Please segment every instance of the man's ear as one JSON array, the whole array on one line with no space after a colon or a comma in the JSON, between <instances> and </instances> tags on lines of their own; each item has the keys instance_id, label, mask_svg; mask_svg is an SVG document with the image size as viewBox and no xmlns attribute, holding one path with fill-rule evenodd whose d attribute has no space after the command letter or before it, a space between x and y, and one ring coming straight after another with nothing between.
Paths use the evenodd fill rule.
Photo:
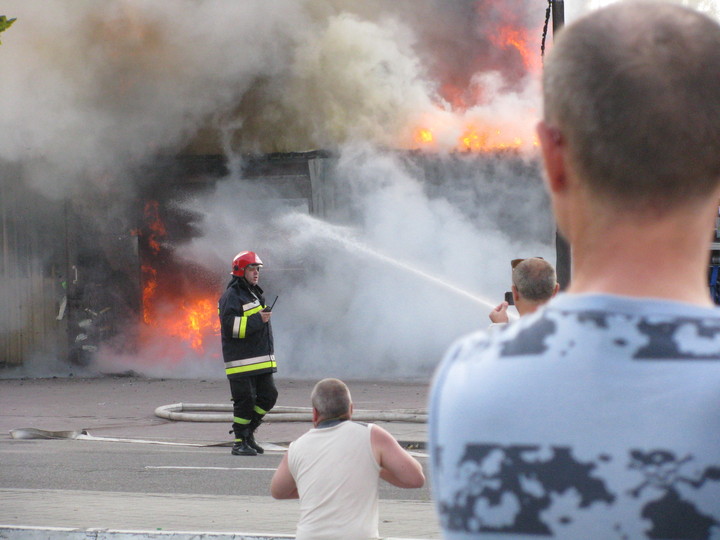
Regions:
<instances>
[{"instance_id":1,"label":"man's ear","mask_svg":"<svg viewBox=\"0 0 720 540\"><path fill-rule=\"evenodd\" d=\"M511 288L513 299L516 305L520 297L518 290L515 285L512 285Z\"/></svg>"},{"instance_id":2,"label":"man's ear","mask_svg":"<svg viewBox=\"0 0 720 540\"><path fill-rule=\"evenodd\" d=\"M312 415L313 425L317 425L319 419L319 415L317 409L316 410L313 406L312 411Z\"/></svg>"},{"instance_id":3,"label":"man's ear","mask_svg":"<svg viewBox=\"0 0 720 540\"><path fill-rule=\"evenodd\" d=\"M536 125L536 130L540 143L545 171L546 183L550 192L553 193L563 192L567 184L567 175L565 160L565 147L562 133L556 128L547 125L545 121L541 121Z\"/></svg>"},{"instance_id":4,"label":"man's ear","mask_svg":"<svg viewBox=\"0 0 720 540\"><path fill-rule=\"evenodd\" d=\"M553 291L552 295L553 297L559 292L560 288L560 284L558 283L556 283L556 284Z\"/></svg>"}]
</instances>

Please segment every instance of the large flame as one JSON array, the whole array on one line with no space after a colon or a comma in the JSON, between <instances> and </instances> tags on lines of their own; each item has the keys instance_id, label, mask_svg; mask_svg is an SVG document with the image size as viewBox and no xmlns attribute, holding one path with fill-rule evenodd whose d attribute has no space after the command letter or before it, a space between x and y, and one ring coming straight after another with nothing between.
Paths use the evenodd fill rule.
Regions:
<instances>
[{"instance_id":1,"label":"large flame","mask_svg":"<svg viewBox=\"0 0 720 540\"><path fill-rule=\"evenodd\" d=\"M189 292L179 290L177 276L166 278L169 283L160 282L157 268L150 263L141 265L143 281L142 304L145 327L142 332L143 340L150 341L159 338L170 338L174 341L183 343L200 353L204 353L206 340L219 338L220 324L217 312L217 296L211 292ZM149 256L155 263L162 248L162 242L167 233L165 226L160 218L158 201L151 201L146 204L144 212L146 233L145 240L150 252Z\"/></svg>"},{"instance_id":2,"label":"large flame","mask_svg":"<svg viewBox=\"0 0 720 540\"><path fill-rule=\"evenodd\" d=\"M154 321L152 325L157 332L176 339L188 344L191 348L200 353L204 353L204 345L207 339L219 339L220 325L217 309L217 298L211 297L185 298L175 301L180 305L173 306L173 313L168 313Z\"/></svg>"},{"instance_id":3,"label":"large flame","mask_svg":"<svg viewBox=\"0 0 720 540\"><path fill-rule=\"evenodd\" d=\"M481 0L475 3L477 34L482 37L468 59L468 67L476 71L465 80L456 78L440 81L439 90L442 100L433 111L423 113L423 118L418 120L405 146L423 150L453 150L463 152L488 152L531 149L540 145L528 121L535 117L535 111L520 108L529 101L517 94L512 98L513 92L519 92L528 87L528 81L539 81L542 65L540 42L544 20L538 18L530 22L516 1L493 2L489 0ZM503 102L501 96L509 97Z\"/></svg>"},{"instance_id":4,"label":"large flame","mask_svg":"<svg viewBox=\"0 0 720 540\"><path fill-rule=\"evenodd\" d=\"M493 132L480 130L471 125L461 138L462 149L469 151L484 151L501 150L519 148L523 146L524 142L522 138L510 135L505 135L498 129Z\"/></svg>"},{"instance_id":5,"label":"large flame","mask_svg":"<svg viewBox=\"0 0 720 540\"><path fill-rule=\"evenodd\" d=\"M539 142L536 136L524 138L498 128L482 127L471 123L464 128L459 128L461 134L457 137L454 149L461 152L489 152L539 146ZM414 130L413 147L420 149L431 150L437 147L437 138L434 130L426 127L421 127ZM443 127L438 131L446 131Z\"/></svg>"}]
</instances>

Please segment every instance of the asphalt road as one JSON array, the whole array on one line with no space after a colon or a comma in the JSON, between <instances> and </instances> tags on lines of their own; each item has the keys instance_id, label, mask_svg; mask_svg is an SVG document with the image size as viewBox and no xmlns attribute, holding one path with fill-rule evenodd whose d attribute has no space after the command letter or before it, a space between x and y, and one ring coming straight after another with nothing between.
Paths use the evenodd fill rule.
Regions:
<instances>
[{"instance_id":1,"label":"asphalt road","mask_svg":"<svg viewBox=\"0 0 720 540\"><path fill-rule=\"evenodd\" d=\"M229 392L226 380L173 380L130 377L103 377L92 379L0 379L0 525L23 526L223 532L252 532L292 535L298 516L298 501L276 501L269 496L269 482L287 444L312 427L309 422L267 422L257 431L257 439L267 450L264 455L251 457L233 456L230 451L229 423L172 421L156 416L155 408L176 403L228 404ZM435 539L440 537L429 485L417 490L405 490L380 482L380 532L382 537ZM422 382L348 381L356 409L384 411L426 408L428 385ZM426 424L377 421L400 441L412 443L417 457L427 472L427 457L422 448L426 440ZM313 381L278 380L279 406L308 407ZM10 434L26 428L54 432L63 431L89 434L67 439L18 439Z\"/></svg>"},{"instance_id":2,"label":"asphalt road","mask_svg":"<svg viewBox=\"0 0 720 540\"><path fill-rule=\"evenodd\" d=\"M270 451L260 456L246 457L230 455L230 447L200 447L112 442L67 440L0 440L0 487L7 489L51 489L178 494L269 496L270 480L283 455L281 451ZM429 487L413 490L404 490L382 482L380 496L385 499L430 500ZM426 467L426 459L420 456L421 463Z\"/></svg>"}]
</instances>

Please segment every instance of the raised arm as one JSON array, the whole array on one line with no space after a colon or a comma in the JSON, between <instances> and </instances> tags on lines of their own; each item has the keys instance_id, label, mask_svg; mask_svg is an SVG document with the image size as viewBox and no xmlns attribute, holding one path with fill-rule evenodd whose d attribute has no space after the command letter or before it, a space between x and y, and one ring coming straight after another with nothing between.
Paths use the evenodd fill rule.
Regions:
<instances>
[{"instance_id":1,"label":"raised arm","mask_svg":"<svg viewBox=\"0 0 720 540\"><path fill-rule=\"evenodd\" d=\"M380 477L393 485L403 488L421 488L424 484L425 478L421 464L404 449L399 444L391 434L379 426L372 424L371 433L371 442L374 454L381 468Z\"/></svg>"},{"instance_id":2,"label":"raised arm","mask_svg":"<svg viewBox=\"0 0 720 540\"><path fill-rule=\"evenodd\" d=\"M288 455L286 453L273 476L270 489L272 497L278 499L297 499L299 496L294 478L290 472L288 464Z\"/></svg>"}]
</instances>

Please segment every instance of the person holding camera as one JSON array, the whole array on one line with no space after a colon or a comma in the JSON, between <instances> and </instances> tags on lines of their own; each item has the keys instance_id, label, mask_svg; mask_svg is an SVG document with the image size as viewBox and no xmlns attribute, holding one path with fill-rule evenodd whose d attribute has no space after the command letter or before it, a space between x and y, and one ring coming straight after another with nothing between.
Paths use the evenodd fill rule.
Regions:
<instances>
[{"instance_id":1,"label":"person holding camera","mask_svg":"<svg viewBox=\"0 0 720 540\"><path fill-rule=\"evenodd\" d=\"M233 422L231 432L236 436L231 454L253 456L265 452L255 441L254 434L265 416L276 403L278 393L272 376L277 370L275 358L271 322L272 309L266 306L263 290L258 284L260 271L263 264L258 255L250 250L236 254L232 264L232 278L218 304L221 327L222 350L226 374L230 384L233 406Z\"/></svg>"},{"instance_id":2,"label":"person holding camera","mask_svg":"<svg viewBox=\"0 0 720 540\"><path fill-rule=\"evenodd\" d=\"M489 317L492 322L491 328L497 325L503 325L509 322L508 311L509 305L515 305L520 317L534 312L556 295L559 290L559 285L554 267L550 263L539 257L523 259L515 259L511 260L512 276L512 282L511 291L505 294L507 299L490 312Z\"/></svg>"}]
</instances>

